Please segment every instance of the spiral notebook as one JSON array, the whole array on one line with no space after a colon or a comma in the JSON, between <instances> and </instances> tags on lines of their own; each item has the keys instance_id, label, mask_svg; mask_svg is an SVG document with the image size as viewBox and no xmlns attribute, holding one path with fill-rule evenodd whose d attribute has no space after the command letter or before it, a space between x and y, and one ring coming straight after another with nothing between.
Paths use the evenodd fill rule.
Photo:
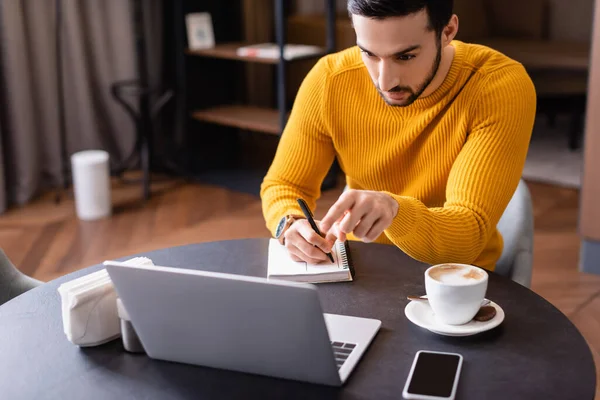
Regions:
<instances>
[{"instance_id":1,"label":"spiral notebook","mask_svg":"<svg viewBox=\"0 0 600 400\"><path fill-rule=\"evenodd\" d=\"M328 261L318 264L312 264L304 262L297 262L292 260L289 255L286 248L279 243L276 239L270 239L268 257L268 267L267 278L312 283L353 281L353 269L350 261L348 243L337 241L332 249L333 263Z\"/></svg>"}]
</instances>

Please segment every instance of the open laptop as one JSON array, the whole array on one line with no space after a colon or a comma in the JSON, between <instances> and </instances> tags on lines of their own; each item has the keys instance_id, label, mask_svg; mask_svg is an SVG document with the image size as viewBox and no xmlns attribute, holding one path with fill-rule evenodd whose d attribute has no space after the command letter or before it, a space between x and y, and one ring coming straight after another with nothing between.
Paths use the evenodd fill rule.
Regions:
<instances>
[{"instance_id":1,"label":"open laptop","mask_svg":"<svg viewBox=\"0 0 600 400\"><path fill-rule=\"evenodd\" d=\"M378 331L382 323L378 320L323 313L316 288L313 284L270 280L262 278L159 266L130 266L116 261L104 261L105 266L147 354L151 358L335 386L340 386L345 382Z\"/></svg>"}]
</instances>

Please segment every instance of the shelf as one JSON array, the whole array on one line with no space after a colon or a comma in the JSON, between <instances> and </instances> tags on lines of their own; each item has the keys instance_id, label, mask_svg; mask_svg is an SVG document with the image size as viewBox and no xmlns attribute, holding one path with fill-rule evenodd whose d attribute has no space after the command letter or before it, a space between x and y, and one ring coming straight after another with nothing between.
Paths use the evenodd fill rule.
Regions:
<instances>
[{"instance_id":1,"label":"shelf","mask_svg":"<svg viewBox=\"0 0 600 400\"><path fill-rule=\"evenodd\" d=\"M236 50L240 47L249 45L249 43L237 42L231 43L219 44L212 48L206 49L187 49L185 54L196 56L244 61L267 64L276 64L279 62L279 58L269 58L246 56L241 56L236 53ZM324 48L323 51L307 55L299 56L292 59L287 59L284 61L289 62L316 58L319 58L327 54Z\"/></svg>"},{"instance_id":2,"label":"shelf","mask_svg":"<svg viewBox=\"0 0 600 400\"><path fill-rule=\"evenodd\" d=\"M538 40L516 40L493 39L487 40L483 39L478 42L501 52L515 60L521 63L527 68L531 70L560 70L588 72L590 59L590 51L589 44L585 43L578 43Z\"/></svg>"},{"instance_id":3,"label":"shelf","mask_svg":"<svg viewBox=\"0 0 600 400\"><path fill-rule=\"evenodd\" d=\"M226 105L192 112L192 117L197 120L207 122L244 129L278 135L280 134L279 117L279 112L274 109L240 105Z\"/></svg>"}]
</instances>

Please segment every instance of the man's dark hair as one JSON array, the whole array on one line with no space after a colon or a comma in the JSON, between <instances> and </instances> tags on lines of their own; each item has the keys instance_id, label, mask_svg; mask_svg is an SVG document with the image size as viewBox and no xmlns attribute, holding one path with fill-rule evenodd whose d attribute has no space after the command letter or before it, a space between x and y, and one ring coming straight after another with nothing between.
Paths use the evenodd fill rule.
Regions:
<instances>
[{"instance_id":1,"label":"man's dark hair","mask_svg":"<svg viewBox=\"0 0 600 400\"><path fill-rule=\"evenodd\" d=\"M419 12L425 8L429 17L429 28L440 35L452 16L453 12L453 0L348 0L348 4L347 9L350 14L376 19L382 19L390 17L394 17L405 16Z\"/></svg>"}]
</instances>

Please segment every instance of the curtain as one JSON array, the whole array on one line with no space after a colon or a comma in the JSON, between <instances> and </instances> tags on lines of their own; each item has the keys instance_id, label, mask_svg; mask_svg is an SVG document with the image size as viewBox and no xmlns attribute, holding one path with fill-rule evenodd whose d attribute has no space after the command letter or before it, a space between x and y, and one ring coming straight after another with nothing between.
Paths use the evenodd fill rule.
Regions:
<instances>
[{"instance_id":1,"label":"curtain","mask_svg":"<svg viewBox=\"0 0 600 400\"><path fill-rule=\"evenodd\" d=\"M2 140L0 141L0 213L7 208L6 183L4 179L5 173L4 169L3 152L3 147ZM0 118L0 139L2 138L2 121ZM0 103L1 105L3 100L0 97Z\"/></svg>"},{"instance_id":2,"label":"curtain","mask_svg":"<svg viewBox=\"0 0 600 400\"><path fill-rule=\"evenodd\" d=\"M41 191L61 183L61 157L55 39L55 0L2 0L0 7L0 144L0 213L11 203L25 204ZM112 82L137 78L135 45L132 18L132 2L124 0L62 0L62 53L66 148L67 155L86 149L104 149L110 153L113 165L127 157L133 149L135 138L133 122L111 96L110 89ZM161 72L161 0L142 0L145 14L149 72L152 83L158 84Z\"/></svg>"}]
</instances>

